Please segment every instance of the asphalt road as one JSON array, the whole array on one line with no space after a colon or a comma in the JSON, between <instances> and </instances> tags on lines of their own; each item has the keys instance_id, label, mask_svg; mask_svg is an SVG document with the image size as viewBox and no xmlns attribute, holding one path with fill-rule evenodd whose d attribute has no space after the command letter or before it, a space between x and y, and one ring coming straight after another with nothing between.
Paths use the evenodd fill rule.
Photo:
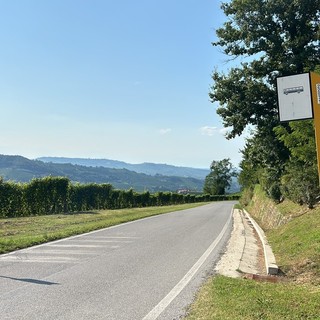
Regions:
<instances>
[{"instance_id":1,"label":"asphalt road","mask_svg":"<svg viewBox=\"0 0 320 320\"><path fill-rule=\"evenodd\" d=\"M0 316L1 320L14 319L46 319L63 320L96 319L129 320L176 319L185 312L186 306L191 302L195 292L208 273L213 270L213 266L225 245L231 230L231 213L234 202L218 202L200 207L144 219L70 238L0 256Z\"/></svg>"}]
</instances>

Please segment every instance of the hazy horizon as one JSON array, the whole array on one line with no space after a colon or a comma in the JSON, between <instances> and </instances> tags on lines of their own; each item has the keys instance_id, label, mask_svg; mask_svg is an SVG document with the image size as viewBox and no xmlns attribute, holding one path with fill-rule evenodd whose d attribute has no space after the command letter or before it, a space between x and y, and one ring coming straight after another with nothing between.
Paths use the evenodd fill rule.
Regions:
<instances>
[{"instance_id":1,"label":"hazy horizon","mask_svg":"<svg viewBox=\"0 0 320 320\"><path fill-rule=\"evenodd\" d=\"M130 163L166 163L177 166L201 168L208 168L213 160L228 158L237 166L242 157L238 150L244 147L244 137L228 140L224 137L226 130L216 112L217 105L210 103L208 93L212 82L211 75L214 69L226 70L232 66L218 48L211 45L216 39L215 31L226 19L216 0L153 1L143 0L118 2L109 0L79 1L70 0L38 1L1 0L0 23L0 39L2 46L0 53L0 101L1 119L0 153L21 155L33 159L44 155L80 158L97 158L118 159Z\"/></svg>"}]
</instances>

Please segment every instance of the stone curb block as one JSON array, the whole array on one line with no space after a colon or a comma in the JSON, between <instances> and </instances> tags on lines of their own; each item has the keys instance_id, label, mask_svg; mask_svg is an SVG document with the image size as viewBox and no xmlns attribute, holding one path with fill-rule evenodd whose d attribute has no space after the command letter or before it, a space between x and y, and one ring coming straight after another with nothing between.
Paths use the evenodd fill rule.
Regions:
<instances>
[{"instance_id":1,"label":"stone curb block","mask_svg":"<svg viewBox=\"0 0 320 320\"><path fill-rule=\"evenodd\" d=\"M277 274L279 269L276 263L276 260L272 250L267 240L263 230L262 229L250 215L244 208L243 211L252 224L256 231L260 239L263 246L265 261L267 274L271 275L275 275Z\"/></svg>"}]
</instances>

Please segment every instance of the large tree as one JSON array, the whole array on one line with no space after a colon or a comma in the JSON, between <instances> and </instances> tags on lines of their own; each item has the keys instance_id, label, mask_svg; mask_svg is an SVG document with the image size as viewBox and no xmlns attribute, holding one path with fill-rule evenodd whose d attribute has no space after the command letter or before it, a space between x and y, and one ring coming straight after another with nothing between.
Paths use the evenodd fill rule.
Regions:
<instances>
[{"instance_id":1,"label":"large tree","mask_svg":"<svg viewBox=\"0 0 320 320\"><path fill-rule=\"evenodd\" d=\"M316 146L313 121L302 121L290 122L288 127L278 126L275 130L279 140L283 142L290 152L290 159L286 162L285 170L281 178L281 191L284 196L298 203L307 204L311 209L318 200L320 190L319 187L319 179L317 167L317 161Z\"/></svg>"},{"instance_id":2,"label":"large tree","mask_svg":"<svg viewBox=\"0 0 320 320\"><path fill-rule=\"evenodd\" d=\"M214 82L209 95L212 102L218 101L220 105L216 112L222 117L225 126L232 128L227 138L232 138L241 134L246 126L250 124L260 127L267 126L275 126L277 119L276 77L289 74L300 73L306 71L314 70L320 59L320 50L319 46L320 34L319 22L320 18L320 0L233 0L223 3L221 7L228 19L221 28L217 30L218 41L214 42L213 46L219 46L231 60L241 56L245 62L241 62L238 67L233 68L226 74L215 71L212 77Z\"/></svg>"},{"instance_id":3,"label":"large tree","mask_svg":"<svg viewBox=\"0 0 320 320\"><path fill-rule=\"evenodd\" d=\"M307 124L302 122L300 128L285 124L275 132L274 128L279 126L277 110L276 77L281 76L311 71L316 71L316 67L320 64L320 0L231 0L222 4L221 8L227 17L227 21L217 31L218 40L212 44L221 48L228 57L236 61L240 61L237 67L233 67L225 73L217 71L212 74L213 82L209 95L212 102L219 102L217 112L221 117L225 126L231 128L227 137L229 139L242 134L247 125L253 125L255 129L252 137L248 139L245 147L242 151L243 157L241 164L240 183L245 187L251 187L255 183L260 183L268 194L275 200L281 200L283 195L298 202L312 204L315 200L318 193L317 182L314 177L316 171L315 158L309 156L305 144L312 140L308 130L308 135L298 142L296 138L302 132L307 129ZM304 175L306 166L310 172ZM297 149L291 142L299 144Z\"/></svg>"},{"instance_id":4,"label":"large tree","mask_svg":"<svg viewBox=\"0 0 320 320\"><path fill-rule=\"evenodd\" d=\"M219 161L212 161L210 168L210 173L206 176L205 180L204 189L204 193L215 195L224 195L226 192L226 190L231 184L232 177L236 175L233 167L229 159L224 159Z\"/></svg>"},{"instance_id":5,"label":"large tree","mask_svg":"<svg viewBox=\"0 0 320 320\"><path fill-rule=\"evenodd\" d=\"M281 196L280 189L280 182L281 176L285 168L285 164L289 157L289 151L286 145L276 137L273 127L266 127L257 129L252 137L247 139L244 149L242 151L243 158L240 164L241 171L239 175L239 181L242 186L246 188L252 187L259 182L267 193L267 194L275 200L279 201Z\"/></svg>"}]
</instances>

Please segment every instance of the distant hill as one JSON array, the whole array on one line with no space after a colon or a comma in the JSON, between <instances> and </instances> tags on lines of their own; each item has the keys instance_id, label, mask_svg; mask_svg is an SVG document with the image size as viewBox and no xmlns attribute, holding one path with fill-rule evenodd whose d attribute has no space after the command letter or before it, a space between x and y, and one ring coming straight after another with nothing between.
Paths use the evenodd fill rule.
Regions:
<instances>
[{"instance_id":1,"label":"distant hill","mask_svg":"<svg viewBox=\"0 0 320 320\"><path fill-rule=\"evenodd\" d=\"M186 167L180 167L171 165L150 163L132 164L120 161L115 160L103 159L94 159L76 158L54 157L41 157L36 159L48 163L70 164L79 165L90 167L101 167L117 169L125 169L139 173L142 173L153 176L158 174L168 176L189 177L199 179L204 179L208 175L210 171L206 169L202 169Z\"/></svg>"},{"instance_id":2,"label":"distant hill","mask_svg":"<svg viewBox=\"0 0 320 320\"><path fill-rule=\"evenodd\" d=\"M142 191L147 190L151 192L164 191L176 191L180 189L185 189L198 192L202 192L204 180L191 177L167 175L157 173L153 175L131 171L124 168L121 169L109 168L101 166L86 166L77 164L45 162L38 160L31 160L21 156L16 156L0 155L0 176L6 180L10 180L18 182L27 182L36 177L53 176L64 176L69 178L72 182L89 183L109 183L118 189L128 189L132 188L137 191Z\"/></svg>"},{"instance_id":3,"label":"distant hill","mask_svg":"<svg viewBox=\"0 0 320 320\"><path fill-rule=\"evenodd\" d=\"M202 192L204 180L206 176L210 173L210 169L205 169L186 167L182 167L164 164L149 163L133 164L127 163L122 161L106 159L98 159L78 158L56 157L41 157L36 159L48 163L67 164L71 164L84 166L91 167L101 167L117 169L125 169L139 173L143 173L148 175L155 176L159 175L180 177L200 179L202 182L202 187L198 190ZM231 185L227 192L234 193L240 191L240 187L237 178L232 178Z\"/></svg>"}]
</instances>

